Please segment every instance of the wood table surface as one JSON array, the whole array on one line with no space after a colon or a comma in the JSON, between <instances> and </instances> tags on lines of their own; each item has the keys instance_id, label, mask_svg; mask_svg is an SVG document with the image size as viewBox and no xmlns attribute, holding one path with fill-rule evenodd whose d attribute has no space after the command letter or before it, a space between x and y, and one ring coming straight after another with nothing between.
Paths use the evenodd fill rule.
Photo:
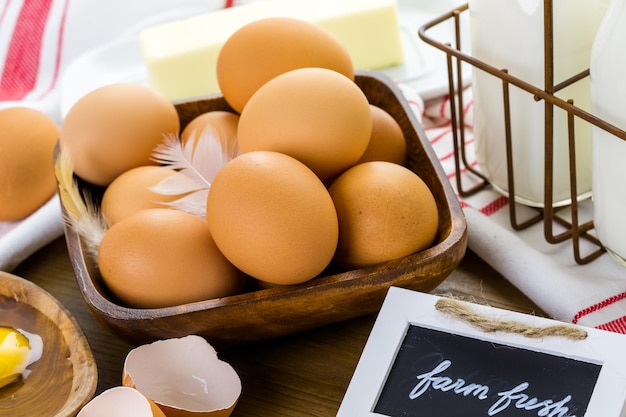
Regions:
<instances>
[{"instance_id":1,"label":"wood table surface","mask_svg":"<svg viewBox=\"0 0 626 417\"><path fill-rule=\"evenodd\" d=\"M268 341L244 346L219 353L220 357L231 364L241 377L243 390L232 417L261 416L265 417L334 416L339 407L375 320L375 314ZM90 313L80 294L70 263L64 238L59 238L30 257L12 273L35 283L56 297L74 316L86 335L97 363L99 377L97 394L108 388L120 385L123 362L132 346L105 329ZM545 313L476 255L469 250L460 265L433 293L545 317Z\"/></svg>"}]
</instances>

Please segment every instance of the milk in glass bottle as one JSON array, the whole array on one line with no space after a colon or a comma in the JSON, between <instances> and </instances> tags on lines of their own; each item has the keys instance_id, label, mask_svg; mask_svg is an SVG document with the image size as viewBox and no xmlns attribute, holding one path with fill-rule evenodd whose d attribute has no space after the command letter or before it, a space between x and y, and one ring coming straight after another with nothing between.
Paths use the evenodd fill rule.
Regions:
<instances>
[{"instance_id":1,"label":"milk in glass bottle","mask_svg":"<svg viewBox=\"0 0 626 417\"><path fill-rule=\"evenodd\" d=\"M471 49L474 57L498 69L507 69L511 75L542 89L544 85L544 5L542 0L469 0ZM544 192L545 172L544 167L545 103L534 99L531 94L510 84L511 135L516 201L531 206L542 207L545 202ZM502 80L479 69L473 69L474 121L475 146L478 165L495 189L508 196L506 150ZM554 85L559 83L589 68L590 51L597 30L610 0L553 0ZM554 111L553 206L571 204L567 120L567 113L555 106ZM589 197L591 190L591 128L587 122L576 120L577 190L580 198ZM575 105L588 111L590 107L589 77L555 93L562 100L573 99Z\"/></svg>"},{"instance_id":2,"label":"milk in glass bottle","mask_svg":"<svg viewBox=\"0 0 626 417\"><path fill-rule=\"evenodd\" d=\"M610 253L623 263L626 258L626 141L594 125L592 147L594 224L598 237ZM626 0L613 0L599 29L592 49L590 71L592 106L592 113L609 123L626 131L626 84L624 77L626 70Z\"/></svg>"}]
</instances>

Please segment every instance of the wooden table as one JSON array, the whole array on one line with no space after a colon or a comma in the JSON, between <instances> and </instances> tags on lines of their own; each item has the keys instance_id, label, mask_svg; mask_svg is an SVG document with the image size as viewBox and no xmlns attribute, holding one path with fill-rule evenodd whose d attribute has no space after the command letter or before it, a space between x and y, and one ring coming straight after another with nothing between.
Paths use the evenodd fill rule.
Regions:
<instances>
[{"instance_id":1,"label":"wooden table","mask_svg":"<svg viewBox=\"0 0 626 417\"><path fill-rule=\"evenodd\" d=\"M242 379L243 393L232 417L273 416L297 417L302 416L335 416L374 322L375 314L310 331L219 353L222 358L232 364ZM45 247L31 257L12 273L34 282L52 294L73 314L87 336L98 366L99 378L97 393L121 383L121 374L124 358L132 346L117 337L101 326L88 310L80 295L71 267L64 239L60 238ZM482 304L545 316L539 308L473 253L468 252L461 264L433 293L440 295L448 295Z\"/></svg>"}]
</instances>

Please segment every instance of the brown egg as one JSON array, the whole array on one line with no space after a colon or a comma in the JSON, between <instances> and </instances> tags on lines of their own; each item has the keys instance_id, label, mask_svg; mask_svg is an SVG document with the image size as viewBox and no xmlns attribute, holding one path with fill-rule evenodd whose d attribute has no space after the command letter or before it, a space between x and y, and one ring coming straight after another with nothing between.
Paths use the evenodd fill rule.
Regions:
<instances>
[{"instance_id":1,"label":"brown egg","mask_svg":"<svg viewBox=\"0 0 626 417\"><path fill-rule=\"evenodd\" d=\"M358 268L372 265L406 256L429 247L434 241L438 228L438 214L436 202L429 188L420 177L410 170L398 164L380 161L373 161L354 166L339 176L328 189L336 207L339 221L339 239L336 258L339 264L351 268Z\"/></svg>"},{"instance_id":2,"label":"brown egg","mask_svg":"<svg viewBox=\"0 0 626 417\"><path fill-rule=\"evenodd\" d=\"M56 188L56 183L53 164L53 152L58 136L59 130L55 122L45 114L37 110L23 107L6 108L0 111L0 221L12 221L19 220L33 213L54 195Z\"/></svg>"},{"instance_id":3,"label":"brown egg","mask_svg":"<svg viewBox=\"0 0 626 417\"><path fill-rule=\"evenodd\" d=\"M304 163L324 181L328 180L357 162L367 147L372 129L371 111L366 96L353 81L334 71L321 68L301 68L279 75L261 87L250 100L241 115L238 130L239 146L242 153L261 150L280 152L293 157Z\"/></svg>"},{"instance_id":4,"label":"brown egg","mask_svg":"<svg viewBox=\"0 0 626 417\"><path fill-rule=\"evenodd\" d=\"M134 167L153 164L150 157L155 146L160 143L166 134L179 134L179 119L174 105L154 89L142 85L126 83L119 83L104 86L90 92L77 101L68 112L61 126L60 133L61 146L69 148L74 166L75 173L83 179L95 185L106 186L117 176Z\"/></svg>"},{"instance_id":5,"label":"brown egg","mask_svg":"<svg viewBox=\"0 0 626 417\"><path fill-rule=\"evenodd\" d=\"M338 228L336 211L327 190L317 176L307 167L292 157L276 152L259 151L243 154L232 160L219 171L212 184L207 199L207 219L216 243L224 255L237 267L254 278L276 284L294 284L307 281L322 272L332 259L337 244Z\"/></svg>"},{"instance_id":6,"label":"brown egg","mask_svg":"<svg viewBox=\"0 0 626 417\"><path fill-rule=\"evenodd\" d=\"M114 295L126 305L136 308L160 308L236 294L243 290L245 279L242 273L230 264L217 248L212 238L206 221L196 216L178 210L157 208L143 210L116 223L107 230L99 247L98 260L99 268L104 282Z\"/></svg>"},{"instance_id":7,"label":"brown egg","mask_svg":"<svg viewBox=\"0 0 626 417\"><path fill-rule=\"evenodd\" d=\"M239 115L228 111L216 111L203 113L194 118L183 130L180 137L183 144L186 144L191 136L196 143L208 126L214 133L218 135L223 146L226 145L230 151L229 153L234 156L238 153L237 134L237 130L239 119Z\"/></svg>"},{"instance_id":8,"label":"brown egg","mask_svg":"<svg viewBox=\"0 0 626 417\"><path fill-rule=\"evenodd\" d=\"M397 121L387 112L381 108L370 104L372 115L372 133L367 148L358 163L373 161L386 161L404 165L406 157L406 141L401 128Z\"/></svg>"},{"instance_id":9,"label":"brown egg","mask_svg":"<svg viewBox=\"0 0 626 417\"><path fill-rule=\"evenodd\" d=\"M164 179L172 175L183 175L173 170L158 166L152 165L147 165L128 170L112 181L105 191L101 203L101 211L107 222L111 225L141 210L152 208L168 208L164 203L170 202L180 197L180 195L167 195L154 192L150 188L158 184Z\"/></svg>"},{"instance_id":10,"label":"brown egg","mask_svg":"<svg viewBox=\"0 0 626 417\"><path fill-rule=\"evenodd\" d=\"M283 17L272 17L257 20L244 26L231 35L223 45L218 56L216 71L219 87L225 98L235 111L241 113L249 98L265 83L278 75L297 68L312 67L328 68L336 71L354 80L354 67L348 50L334 35L316 24L298 19Z\"/></svg>"}]
</instances>

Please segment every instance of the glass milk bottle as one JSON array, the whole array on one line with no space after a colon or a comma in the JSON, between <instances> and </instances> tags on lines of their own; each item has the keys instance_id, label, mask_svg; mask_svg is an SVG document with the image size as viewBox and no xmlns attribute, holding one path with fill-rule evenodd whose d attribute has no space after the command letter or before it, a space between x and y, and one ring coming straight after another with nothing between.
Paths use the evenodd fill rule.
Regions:
<instances>
[{"instance_id":1,"label":"glass milk bottle","mask_svg":"<svg viewBox=\"0 0 626 417\"><path fill-rule=\"evenodd\" d=\"M507 69L509 74L542 89L544 88L544 5L542 0L469 0L471 49L474 57L498 69ZM511 135L516 201L531 206L542 207L544 203L544 173L545 101L535 101L531 94L510 84ZM508 196L506 150L502 80L479 69L473 69L474 127L475 146L478 165L495 189ZM593 40L609 0L553 0L554 85L559 83L587 69ZM567 123L567 112L554 107L553 206L571 203ZM578 120L576 124L576 136L577 190L580 198L589 197L591 190L591 129L588 123ZM588 110L590 106L589 77L555 93L561 100L573 99L576 106Z\"/></svg>"},{"instance_id":2,"label":"glass milk bottle","mask_svg":"<svg viewBox=\"0 0 626 417\"><path fill-rule=\"evenodd\" d=\"M606 248L610 252L623 262L626 257L626 141L594 126L592 146L594 224L598 237ZM590 69L592 108L592 113L609 123L626 131L626 83L623 78L626 68L626 0L613 0L599 29L592 49Z\"/></svg>"}]
</instances>

